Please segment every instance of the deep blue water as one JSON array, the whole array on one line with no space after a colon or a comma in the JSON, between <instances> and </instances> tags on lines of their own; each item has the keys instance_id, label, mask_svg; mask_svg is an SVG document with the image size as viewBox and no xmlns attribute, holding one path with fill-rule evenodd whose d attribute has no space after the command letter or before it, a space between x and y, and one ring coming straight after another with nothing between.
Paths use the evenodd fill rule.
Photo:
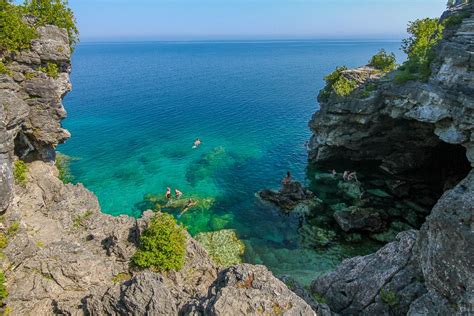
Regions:
<instances>
[{"instance_id":1,"label":"deep blue water","mask_svg":"<svg viewBox=\"0 0 474 316\"><path fill-rule=\"evenodd\" d=\"M64 100L68 115L63 125L72 133L72 138L58 150L72 157L71 169L76 181L83 183L99 197L103 212L114 215L125 214L139 216L146 203L142 203L146 194L163 195L167 186L180 189L186 195L213 200L213 207L191 210L180 218L192 234L224 227L235 229L247 248L244 260L253 263L263 263L278 275L289 274L306 284L318 274L329 270L345 257L364 253L374 249L369 245L359 246L338 244L323 250L307 249L300 245L298 233L299 220L258 201L253 194L263 188L277 188L284 173L290 169L296 179L307 182L305 141L309 139L308 121L317 108L316 95L323 85L323 77L338 65L357 66L364 64L381 48L395 52L400 61L402 57L398 42L284 41L280 42L244 42L98 43L85 43L78 45L74 53L72 78L73 90ZM204 143L197 149L190 148L197 136Z\"/></svg>"}]
</instances>

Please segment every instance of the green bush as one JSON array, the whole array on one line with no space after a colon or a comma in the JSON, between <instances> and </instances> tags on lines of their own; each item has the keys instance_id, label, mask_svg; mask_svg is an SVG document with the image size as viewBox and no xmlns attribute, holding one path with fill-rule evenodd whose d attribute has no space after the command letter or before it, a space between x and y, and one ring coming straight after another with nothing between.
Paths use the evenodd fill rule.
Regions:
<instances>
[{"instance_id":1,"label":"green bush","mask_svg":"<svg viewBox=\"0 0 474 316\"><path fill-rule=\"evenodd\" d=\"M408 38L403 40L402 50L409 56L407 60L399 70L401 71L395 75L395 82L400 83L404 83L411 80L418 80L427 81L431 74L431 64L435 57L434 46L442 39L444 27L444 24L439 23L438 19L425 18L421 20L417 20L409 23L407 31L412 35Z\"/></svg>"},{"instance_id":2,"label":"green bush","mask_svg":"<svg viewBox=\"0 0 474 316\"><path fill-rule=\"evenodd\" d=\"M4 299L8 297L9 294L6 287L6 279L3 271L0 271L0 305L4 306Z\"/></svg>"},{"instance_id":3,"label":"green bush","mask_svg":"<svg viewBox=\"0 0 474 316\"><path fill-rule=\"evenodd\" d=\"M0 232L0 249L3 249L7 247L8 243L8 238L4 233Z\"/></svg>"},{"instance_id":4,"label":"green bush","mask_svg":"<svg viewBox=\"0 0 474 316\"><path fill-rule=\"evenodd\" d=\"M386 304L390 306L394 306L398 304L399 302L399 300L395 292L389 290L385 291L384 289L381 289L380 293L380 297L382 301Z\"/></svg>"},{"instance_id":5,"label":"green bush","mask_svg":"<svg viewBox=\"0 0 474 316\"><path fill-rule=\"evenodd\" d=\"M27 182L27 171L28 169L26 165L23 161L19 160L18 160L14 162L14 167L13 174L15 181L15 183L21 186L25 187Z\"/></svg>"},{"instance_id":6,"label":"green bush","mask_svg":"<svg viewBox=\"0 0 474 316\"><path fill-rule=\"evenodd\" d=\"M7 67L1 59L0 61L0 74L5 74L9 76L12 76L13 75L11 70L8 68Z\"/></svg>"},{"instance_id":7,"label":"green bush","mask_svg":"<svg viewBox=\"0 0 474 316\"><path fill-rule=\"evenodd\" d=\"M133 255L132 260L135 265L141 268L151 268L159 270L180 270L183 266L185 261L186 245L186 238L183 227L177 224L176 220L169 214L165 213L156 213L145 230L140 238L139 250Z\"/></svg>"},{"instance_id":8,"label":"green bush","mask_svg":"<svg viewBox=\"0 0 474 316\"><path fill-rule=\"evenodd\" d=\"M396 58L393 52L389 54L383 49L381 49L377 54L373 56L369 62L369 66L371 66L384 72L388 72L394 70L396 66Z\"/></svg>"},{"instance_id":9,"label":"green bush","mask_svg":"<svg viewBox=\"0 0 474 316\"><path fill-rule=\"evenodd\" d=\"M28 49L32 40L38 36L36 29L39 26L51 24L67 30L71 47L73 47L78 41L78 32L75 19L71 10L68 6L67 0L26 0L22 5L16 5L8 0L0 0L0 50L13 51L18 51L24 49ZM33 15L37 18L37 22L33 25L29 25L23 21L23 17L27 14Z\"/></svg>"},{"instance_id":10,"label":"green bush","mask_svg":"<svg viewBox=\"0 0 474 316\"><path fill-rule=\"evenodd\" d=\"M326 85L324 89L320 93L319 98L322 100L327 100L329 97L331 91L334 91L337 95L342 96L346 96L350 94L357 86L356 82L345 77L341 74L348 68L343 66L341 67L337 67L335 71L325 77Z\"/></svg>"},{"instance_id":11,"label":"green bush","mask_svg":"<svg viewBox=\"0 0 474 316\"><path fill-rule=\"evenodd\" d=\"M0 0L0 50L13 51L17 51L29 48L30 42L38 35L34 29L22 21L22 17L26 12L24 7L15 5L6 0Z\"/></svg>"},{"instance_id":12,"label":"green bush","mask_svg":"<svg viewBox=\"0 0 474 316\"><path fill-rule=\"evenodd\" d=\"M38 18L38 25L46 25L51 24L67 30L71 47L73 47L78 41L78 32L74 15L72 11L68 6L68 0L26 0L24 5L26 12L33 15Z\"/></svg>"},{"instance_id":13,"label":"green bush","mask_svg":"<svg viewBox=\"0 0 474 316\"><path fill-rule=\"evenodd\" d=\"M450 16L446 18L443 22L446 27L452 27L460 25L464 19L469 17L472 15L467 11L463 11L465 12L455 14Z\"/></svg>"},{"instance_id":14,"label":"green bush","mask_svg":"<svg viewBox=\"0 0 474 316\"><path fill-rule=\"evenodd\" d=\"M9 227L8 227L7 231L7 235L12 237L16 235L18 232L20 228L20 223L17 221L13 221Z\"/></svg>"},{"instance_id":15,"label":"green bush","mask_svg":"<svg viewBox=\"0 0 474 316\"><path fill-rule=\"evenodd\" d=\"M58 66L54 63L52 63L48 62L46 66L47 67L39 67L37 70L42 72L46 74L48 77L52 78L57 79L59 75L58 68Z\"/></svg>"}]
</instances>

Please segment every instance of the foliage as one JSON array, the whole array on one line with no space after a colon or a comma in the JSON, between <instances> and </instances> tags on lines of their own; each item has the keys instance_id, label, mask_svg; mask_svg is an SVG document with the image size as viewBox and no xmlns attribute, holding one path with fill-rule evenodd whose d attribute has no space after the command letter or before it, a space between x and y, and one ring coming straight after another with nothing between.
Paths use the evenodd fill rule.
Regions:
<instances>
[{"instance_id":1,"label":"foliage","mask_svg":"<svg viewBox=\"0 0 474 316\"><path fill-rule=\"evenodd\" d=\"M8 227L7 231L7 235L10 236L15 236L18 232L20 228L20 223L17 221L13 221L9 227Z\"/></svg>"},{"instance_id":2,"label":"foliage","mask_svg":"<svg viewBox=\"0 0 474 316\"><path fill-rule=\"evenodd\" d=\"M130 280L132 276L128 273L126 272L122 272L120 273L119 273L113 277L112 276L112 281L115 283L121 283Z\"/></svg>"},{"instance_id":3,"label":"foliage","mask_svg":"<svg viewBox=\"0 0 474 316\"><path fill-rule=\"evenodd\" d=\"M17 51L29 48L30 43L37 35L35 29L26 24L23 20L23 16L26 12L24 6L18 6L13 4L8 0L0 0L0 50L13 51Z\"/></svg>"},{"instance_id":4,"label":"foliage","mask_svg":"<svg viewBox=\"0 0 474 316\"><path fill-rule=\"evenodd\" d=\"M4 233L0 232L0 249L3 249L7 247L8 243L8 238Z\"/></svg>"},{"instance_id":5,"label":"foliage","mask_svg":"<svg viewBox=\"0 0 474 316\"><path fill-rule=\"evenodd\" d=\"M0 74L5 74L9 76L12 76L12 71L8 68L7 67L1 59L0 62Z\"/></svg>"},{"instance_id":6,"label":"foliage","mask_svg":"<svg viewBox=\"0 0 474 316\"><path fill-rule=\"evenodd\" d=\"M180 270L183 266L185 261L186 245L186 238L183 227L177 224L176 220L169 214L165 213L156 213L145 230L140 238L140 243L139 250L133 255L132 260L135 265L141 268L151 268L159 270Z\"/></svg>"},{"instance_id":7,"label":"foliage","mask_svg":"<svg viewBox=\"0 0 474 316\"><path fill-rule=\"evenodd\" d=\"M57 79L59 75L58 68L58 66L54 63L48 62L46 66L47 67L40 67L36 70L40 71L44 73L49 77L55 79Z\"/></svg>"},{"instance_id":8,"label":"foliage","mask_svg":"<svg viewBox=\"0 0 474 316\"><path fill-rule=\"evenodd\" d=\"M3 300L8 297L8 292L5 283L6 283L6 279L3 271L0 271L0 305L4 305L4 304Z\"/></svg>"},{"instance_id":9,"label":"foliage","mask_svg":"<svg viewBox=\"0 0 474 316\"><path fill-rule=\"evenodd\" d=\"M469 17L472 15L467 11L462 11L464 12L454 14L446 18L443 22L446 27L453 27L461 24L464 19Z\"/></svg>"},{"instance_id":10,"label":"foliage","mask_svg":"<svg viewBox=\"0 0 474 316\"><path fill-rule=\"evenodd\" d=\"M377 54L373 56L369 62L369 66L371 66L384 72L388 72L394 70L396 66L396 59L394 53L392 53L388 54L384 49L381 49Z\"/></svg>"},{"instance_id":11,"label":"foliage","mask_svg":"<svg viewBox=\"0 0 474 316\"><path fill-rule=\"evenodd\" d=\"M31 79L35 77L35 74L32 72L28 72L24 74L26 80L27 80Z\"/></svg>"},{"instance_id":12,"label":"foliage","mask_svg":"<svg viewBox=\"0 0 474 316\"><path fill-rule=\"evenodd\" d=\"M78 41L78 32L75 19L71 10L68 6L67 0L25 0L25 4L17 5L13 4L10 0L0 0L0 50L5 50L11 52L29 48L31 41L38 36L36 29L39 26L50 24L66 29L69 36L69 41L72 48ZM25 22L23 17L28 14L36 16L36 22L31 22L31 25Z\"/></svg>"},{"instance_id":13,"label":"foliage","mask_svg":"<svg viewBox=\"0 0 474 316\"><path fill-rule=\"evenodd\" d=\"M420 80L427 81L431 73L431 64L435 57L435 54L433 48L442 38L442 34L444 29L444 24L439 23L438 19L424 18L426 19L417 20L409 23L407 31L411 34L411 37L403 40L402 50L408 55L408 59L400 69L400 73L396 75L395 80L396 82L403 83L410 80Z\"/></svg>"},{"instance_id":14,"label":"foliage","mask_svg":"<svg viewBox=\"0 0 474 316\"><path fill-rule=\"evenodd\" d=\"M390 306L394 306L398 304L399 302L399 300L395 292L388 290L381 289L380 293L380 297L382 301L386 304Z\"/></svg>"},{"instance_id":15,"label":"foliage","mask_svg":"<svg viewBox=\"0 0 474 316\"><path fill-rule=\"evenodd\" d=\"M314 299L319 303L322 304L326 304L326 300L323 295L320 294L316 292L315 292L312 294Z\"/></svg>"},{"instance_id":16,"label":"foliage","mask_svg":"<svg viewBox=\"0 0 474 316\"><path fill-rule=\"evenodd\" d=\"M68 6L68 0L26 0L24 5L27 12L38 18L37 25L54 25L60 28L66 29L68 34L71 47L73 47L78 41L78 32L74 15L72 11Z\"/></svg>"},{"instance_id":17,"label":"foliage","mask_svg":"<svg viewBox=\"0 0 474 316\"><path fill-rule=\"evenodd\" d=\"M93 215L93 212L90 210L89 210L84 213L85 214L75 216L74 220L73 221L73 226L76 228L80 227L84 225L84 221L86 220Z\"/></svg>"},{"instance_id":18,"label":"foliage","mask_svg":"<svg viewBox=\"0 0 474 316\"><path fill-rule=\"evenodd\" d=\"M15 181L15 183L21 186L25 187L27 182L27 171L28 169L26 165L23 161L19 160L18 160L14 162L14 167L13 174Z\"/></svg>"},{"instance_id":19,"label":"foliage","mask_svg":"<svg viewBox=\"0 0 474 316\"><path fill-rule=\"evenodd\" d=\"M70 165L71 157L68 156L60 153L56 154L55 166L57 167L59 174L59 178L62 182L66 184L71 182L73 181L73 177L70 171Z\"/></svg>"},{"instance_id":20,"label":"foliage","mask_svg":"<svg viewBox=\"0 0 474 316\"><path fill-rule=\"evenodd\" d=\"M357 83L353 80L351 80L343 76L343 72L348 68L343 66L341 67L337 67L335 71L325 77L326 85L324 89L320 93L319 98L326 101L329 96L331 91L334 91L337 95L342 96L347 96L357 87Z\"/></svg>"}]
</instances>

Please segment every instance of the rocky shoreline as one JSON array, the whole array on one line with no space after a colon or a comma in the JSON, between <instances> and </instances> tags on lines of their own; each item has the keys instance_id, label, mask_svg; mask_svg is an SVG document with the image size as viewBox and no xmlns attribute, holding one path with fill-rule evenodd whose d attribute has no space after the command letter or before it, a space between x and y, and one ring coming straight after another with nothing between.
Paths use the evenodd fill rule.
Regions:
<instances>
[{"instance_id":1,"label":"rocky shoreline","mask_svg":"<svg viewBox=\"0 0 474 316\"><path fill-rule=\"evenodd\" d=\"M137 247L139 238L153 213L145 212L140 220L125 216L114 217L102 214L96 196L81 185L64 184L54 163L56 146L71 135L60 126L66 115L61 99L71 88L69 80L71 54L67 32L54 26L45 26L38 29L39 38L33 41L30 50L3 56L12 74L0 74L0 188L1 233L4 238L0 260L8 294L3 300L2 311L14 315L60 314L75 315L177 315L245 315L249 314L294 315L374 314L401 315L460 315L472 313L474 309L473 223L474 199L474 121L473 40L474 18L470 17L454 28L446 29L444 38L438 46L430 80L426 83L413 81L402 85L395 84L391 75L377 78L369 67L346 71L348 76L356 74L360 88L346 98L331 94L310 122L314 134L311 140L310 163L314 165L337 159L359 162L376 162L381 169L396 180L381 184L395 197L413 199L425 207L434 208L421 216L427 220L419 230L412 229L396 234L407 226L393 227L394 222L366 205L354 203L367 191L350 182L321 177L315 181L330 181L348 201L347 206L325 205L309 191L298 185L279 192L261 191L259 196L278 204L287 211L298 210L304 218L314 209L324 208L334 213L333 218L348 237L361 232L373 234L385 233L390 228L395 239L373 254L345 260L336 270L313 280L310 289L305 289L289 278L276 279L263 265L235 264L235 257L225 258L226 267L218 266L199 242L187 236L185 267L177 272L140 271L130 265L130 259ZM302 228L309 244L323 248L336 236L332 229L316 230L308 221ZM49 63L57 64L59 73L53 78L40 70ZM375 83L378 88L363 98L358 94L369 83ZM383 190L371 192L372 201L385 198ZM231 230L221 239L222 244L235 238ZM461 9L474 13L474 4L469 4ZM439 176L433 178L425 176L441 168ZM201 237L204 244L215 237L207 234ZM399 211L395 217L411 222Z\"/></svg>"}]
</instances>

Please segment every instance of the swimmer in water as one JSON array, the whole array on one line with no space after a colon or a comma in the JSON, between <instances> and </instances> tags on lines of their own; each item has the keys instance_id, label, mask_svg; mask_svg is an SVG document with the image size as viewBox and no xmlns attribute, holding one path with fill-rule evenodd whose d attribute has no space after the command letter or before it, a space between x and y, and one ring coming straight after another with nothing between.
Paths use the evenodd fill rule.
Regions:
<instances>
[{"instance_id":1,"label":"swimmer in water","mask_svg":"<svg viewBox=\"0 0 474 316\"><path fill-rule=\"evenodd\" d=\"M196 138L195 142L194 143L193 148L196 148L201 145L201 142L199 138Z\"/></svg>"},{"instance_id":2,"label":"swimmer in water","mask_svg":"<svg viewBox=\"0 0 474 316\"><path fill-rule=\"evenodd\" d=\"M171 197L171 190L168 186L167 189L165 196L167 200L168 198L168 201Z\"/></svg>"},{"instance_id":3,"label":"swimmer in water","mask_svg":"<svg viewBox=\"0 0 474 316\"><path fill-rule=\"evenodd\" d=\"M179 216L180 217L192 207L196 205L198 203L196 202L191 199L189 199L184 208L181 212Z\"/></svg>"},{"instance_id":4,"label":"swimmer in water","mask_svg":"<svg viewBox=\"0 0 474 316\"><path fill-rule=\"evenodd\" d=\"M175 195L176 199L178 199L184 194L182 192L177 189L175 189Z\"/></svg>"}]
</instances>

